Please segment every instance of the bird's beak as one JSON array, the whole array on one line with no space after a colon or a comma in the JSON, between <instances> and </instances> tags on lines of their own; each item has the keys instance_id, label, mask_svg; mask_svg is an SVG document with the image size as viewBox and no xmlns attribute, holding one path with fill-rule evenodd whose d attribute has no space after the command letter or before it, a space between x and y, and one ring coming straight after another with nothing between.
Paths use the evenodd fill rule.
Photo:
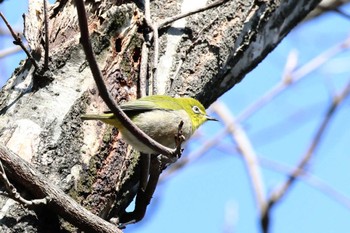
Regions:
<instances>
[{"instance_id":1,"label":"bird's beak","mask_svg":"<svg viewBox=\"0 0 350 233\"><path fill-rule=\"evenodd\" d=\"M207 120L212 121L219 121L217 119L210 116L206 115Z\"/></svg>"}]
</instances>

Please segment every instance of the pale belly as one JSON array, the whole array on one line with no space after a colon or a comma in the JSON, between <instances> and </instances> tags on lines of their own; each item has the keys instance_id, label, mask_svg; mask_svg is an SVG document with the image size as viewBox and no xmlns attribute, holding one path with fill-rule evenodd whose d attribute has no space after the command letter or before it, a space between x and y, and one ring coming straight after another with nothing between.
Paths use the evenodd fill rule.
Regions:
<instances>
[{"instance_id":1,"label":"pale belly","mask_svg":"<svg viewBox=\"0 0 350 233\"><path fill-rule=\"evenodd\" d=\"M184 123L182 130L182 134L187 141L192 134L192 127L191 121L188 115L184 110L178 111L170 111L154 110L147 112L143 113L133 119L137 126L141 129L152 138L156 141L167 147L172 148L176 148L175 141L175 136L178 132L178 127L182 119ZM155 154L155 151L150 148L142 143L138 140L130 132L125 130L121 130L122 138L135 149L141 152L149 154Z\"/></svg>"}]
</instances>

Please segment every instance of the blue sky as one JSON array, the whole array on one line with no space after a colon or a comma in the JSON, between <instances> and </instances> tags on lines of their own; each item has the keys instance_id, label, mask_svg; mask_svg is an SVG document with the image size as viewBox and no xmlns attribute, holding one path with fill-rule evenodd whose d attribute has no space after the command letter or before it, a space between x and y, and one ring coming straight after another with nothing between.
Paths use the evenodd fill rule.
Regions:
<instances>
[{"instance_id":1,"label":"blue sky","mask_svg":"<svg viewBox=\"0 0 350 233\"><path fill-rule=\"evenodd\" d=\"M145 219L140 223L127 227L126 232L137 232L141 233L156 232L176 233L201 232L219 233L240 232L254 233L259 232L258 214L248 175L240 155L237 153L235 144L228 135L217 147L210 150L200 160L181 170L164 183L158 187ZM350 79L349 51L345 50L308 75L300 82L290 87L268 104L241 123L259 156L292 167L298 162L308 146L319 125L330 102L332 94L338 93ZM249 105L259 98L280 80L288 54L293 50L298 52L298 68L327 49L344 40L349 36L350 20L335 13L329 13L301 25L291 32L276 49L241 82L220 98L230 109L232 113L237 116ZM272 216L271 232L297 233L316 232L344 232L350 229L350 210L303 181L296 183L282 201L273 209ZM329 184L344 195L350 197L350 188L348 179L350 159L349 100L347 100L333 119L322 142L315 155L309 170L313 174ZM194 152L205 141L222 129L222 124L211 122L201 128L201 141L195 140L186 148L185 155ZM17 4L15 12L9 5L15 1L6 1L0 5L0 9L12 23L20 27L22 21L21 14L26 11L26 6ZM262 170L266 193L270 192L285 179L284 174L263 166ZM10 60L0 59L0 86L4 83L24 55L11 55ZM6 42L1 39L0 50L12 45L11 39ZM342 8L350 14L350 6Z\"/></svg>"}]
</instances>

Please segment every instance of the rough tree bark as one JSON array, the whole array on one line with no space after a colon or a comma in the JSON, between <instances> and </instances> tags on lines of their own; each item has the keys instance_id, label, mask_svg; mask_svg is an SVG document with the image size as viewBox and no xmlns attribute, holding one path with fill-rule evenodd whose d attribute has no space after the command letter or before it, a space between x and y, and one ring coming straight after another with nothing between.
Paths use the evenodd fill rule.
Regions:
<instances>
[{"instance_id":1,"label":"rough tree bark","mask_svg":"<svg viewBox=\"0 0 350 233\"><path fill-rule=\"evenodd\" d=\"M29 60L23 61L0 92L0 142L33 166L83 206L103 218L118 217L134 197L139 175L138 156L120 140L117 130L109 126L95 122L83 123L79 116L86 112L101 112L107 109L99 97L81 46L79 42L80 35L74 0L62 0L48 7L49 29L49 70L43 70L44 56L44 24L43 9L40 1L30 1L30 11L25 17L26 28L25 35L29 43L33 56L39 64L40 69L36 71ZM317 4L318 0L271 1L265 0L231 0L218 7L184 18L159 31L159 59L153 85L159 94L163 94L195 97L207 106L236 84L268 54L294 26L298 24ZM86 1L86 8L89 19L89 27L95 52L107 86L113 98L118 102L125 101L136 98L141 93L139 76L142 46L144 42L144 35L150 31L143 22L144 16L144 7L142 1L103 0L101 1ZM0 232L41 232L77 231L73 226L60 219L52 209L43 207L34 211L24 208L16 202L1 196ZM159 22L171 16L208 4L205 0L164 1L153 0L150 9L152 22ZM37 198L36 191L26 189L24 184L12 177L8 175L23 195L29 198ZM152 73L154 46L151 42L150 47L148 74ZM152 78L147 83L152 84Z\"/></svg>"}]
</instances>

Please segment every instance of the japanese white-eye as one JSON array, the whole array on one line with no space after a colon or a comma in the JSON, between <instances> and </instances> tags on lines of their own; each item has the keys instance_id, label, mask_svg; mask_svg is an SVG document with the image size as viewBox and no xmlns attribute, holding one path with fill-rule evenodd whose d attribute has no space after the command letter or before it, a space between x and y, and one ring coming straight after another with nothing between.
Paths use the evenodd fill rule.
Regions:
<instances>
[{"instance_id":1,"label":"japanese white-eye","mask_svg":"<svg viewBox=\"0 0 350 233\"><path fill-rule=\"evenodd\" d=\"M178 128L181 121L183 121L182 134L187 141L198 127L208 120L216 120L207 115L205 109L201 103L195 99L191 98L175 98L163 95L154 95L145 97L121 104L120 107L133 122L139 128L153 139L165 146L171 148L175 148L175 136L178 132ZM105 123L115 126L121 133L123 139L135 149L141 152L149 154L155 154L153 150L142 143L120 123L113 113L107 112L103 114L91 115L82 115L82 120L99 120Z\"/></svg>"}]
</instances>

